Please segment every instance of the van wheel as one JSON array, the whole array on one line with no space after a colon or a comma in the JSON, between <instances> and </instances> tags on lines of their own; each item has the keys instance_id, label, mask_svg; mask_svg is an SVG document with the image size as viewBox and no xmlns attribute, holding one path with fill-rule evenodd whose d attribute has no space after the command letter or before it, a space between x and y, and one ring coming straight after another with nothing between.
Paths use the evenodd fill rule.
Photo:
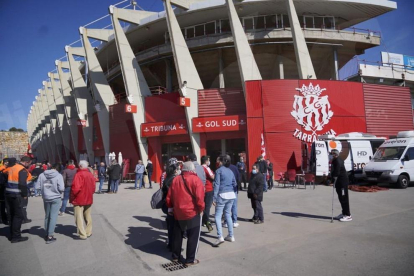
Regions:
<instances>
[{"instance_id":1,"label":"van wheel","mask_svg":"<svg viewBox=\"0 0 414 276\"><path fill-rule=\"evenodd\" d=\"M407 188L409 184L409 180L407 176L403 175L400 175L397 182L397 187L402 189L406 189Z\"/></svg>"}]
</instances>

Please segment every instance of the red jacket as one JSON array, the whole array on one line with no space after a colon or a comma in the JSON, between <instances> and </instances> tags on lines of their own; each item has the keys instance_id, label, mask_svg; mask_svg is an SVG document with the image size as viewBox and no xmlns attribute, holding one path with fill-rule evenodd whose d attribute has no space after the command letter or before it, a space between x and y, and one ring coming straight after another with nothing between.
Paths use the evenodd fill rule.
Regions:
<instances>
[{"instance_id":1,"label":"red jacket","mask_svg":"<svg viewBox=\"0 0 414 276\"><path fill-rule=\"evenodd\" d=\"M174 178L172 183L170 187L166 198L166 202L168 207L173 209L174 216L176 220L188 220L192 218L203 211L205 206L204 199L204 186L201 180L196 173L190 172L184 172L180 175ZM187 186L190 191L192 195L191 196L184 185L183 178L185 179Z\"/></svg>"},{"instance_id":2,"label":"red jacket","mask_svg":"<svg viewBox=\"0 0 414 276\"><path fill-rule=\"evenodd\" d=\"M78 205L83 206L88 205L92 205L93 201L93 195L95 191L95 180L93 176L88 169L78 169L73 180L72 185L70 196L70 202L74 205Z\"/></svg>"}]
</instances>

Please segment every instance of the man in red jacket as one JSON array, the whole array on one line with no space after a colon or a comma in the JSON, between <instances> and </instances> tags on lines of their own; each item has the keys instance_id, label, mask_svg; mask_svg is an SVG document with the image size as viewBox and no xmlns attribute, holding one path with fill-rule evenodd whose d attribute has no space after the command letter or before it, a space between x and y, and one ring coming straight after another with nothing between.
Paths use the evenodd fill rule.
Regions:
<instances>
[{"instance_id":1,"label":"man in red jacket","mask_svg":"<svg viewBox=\"0 0 414 276\"><path fill-rule=\"evenodd\" d=\"M74 209L75 221L78 231L79 239L85 240L92 235L92 225L91 208L93 201L93 195L95 191L95 179L88 169L88 162L84 160L79 162L79 168L73 180L72 185L70 196L70 203L74 204ZM84 226L84 222L86 222L86 231Z\"/></svg>"},{"instance_id":2,"label":"man in red jacket","mask_svg":"<svg viewBox=\"0 0 414 276\"><path fill-rule=\"evenodd\" d=\"M174 215L175 219L173 247L172 258L174 262L180 260L183 237L183 232L187 231L187 246L185 263L187 266L197 264L200 262L195 259L200 236L201 222L201 214L205 208L204 197L205 196L203 183L197 175L195 171L195 165L191 162L184 162L182 169L182 174L175 177L167 194L166 201L169 213Z\"/></svg>"}]
</instances>

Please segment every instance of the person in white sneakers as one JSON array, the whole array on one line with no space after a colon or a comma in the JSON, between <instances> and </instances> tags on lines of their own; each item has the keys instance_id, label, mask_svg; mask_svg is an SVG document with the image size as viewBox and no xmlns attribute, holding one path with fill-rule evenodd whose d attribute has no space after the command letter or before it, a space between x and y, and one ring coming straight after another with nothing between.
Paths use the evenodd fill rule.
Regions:
<instances>
[{"instance_id":1,"label":"person in white sneakers","mask_svg":"<svg viewBox=\"0 0 414 276\"><path fill-rule=\"evenodd\" d=\"M235 177L233 173L229 168L230 164L230 157L227 155L223 155L218 157L216 167L219 167L216 171L214 182L214 187L213 204L215 207L215 219L217 231L217 239L213 246L217 247L218 246L225 241L234 242L235 240L233 229L233 221L231 215L231 210L234 202L236 198L237 184ZM225 238L223 238L221 219L224 211L225 219L228 225L228 236Z\"/></svg>"},{"instance_id":2,"label":"person in white sneakers","mask_svg":"<svg viewBox=\"0 0 414 276\"><path fill-rule=\"evenodd\" d=\"M339 151L335 149L332 149L330 158L332 158L331 171L331 177L336 181L335 186L342 209L342 213L335 218L341 221L341 222L345 222L352 221L352 217L350 213L348 188L349 181L346 169L345 170L344 162L339 156Z\"/></svg>"}]
</instances>

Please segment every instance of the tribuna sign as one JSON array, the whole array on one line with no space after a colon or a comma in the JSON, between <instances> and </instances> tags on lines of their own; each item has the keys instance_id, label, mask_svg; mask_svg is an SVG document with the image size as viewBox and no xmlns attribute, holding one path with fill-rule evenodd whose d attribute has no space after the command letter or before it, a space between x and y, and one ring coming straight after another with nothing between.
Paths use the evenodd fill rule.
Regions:
<instances>
[{"instance_id":1,"label":"tribuna sign","mask_svg":"<svg viewBox=\"0 0 414 276\"><path fill-rule=\"evenodd\" d=\"M319 85L314 86L311 82L309 86L303 85L302 88L296 88L297 91L300 91L303 96L295 95L294 96L293 110L291 112L292 117L304 128L304 132L296 128L293 136L302 141L310 143L316 141L317 137L317 132L323 131L325 125L329 123L334 114L333 112L327 95L321 96L322 92L326 90L325 88L321 89ZM329 134L336 135L335 131L332 129L322 134Z\"/></svg>"}]
</instances>

